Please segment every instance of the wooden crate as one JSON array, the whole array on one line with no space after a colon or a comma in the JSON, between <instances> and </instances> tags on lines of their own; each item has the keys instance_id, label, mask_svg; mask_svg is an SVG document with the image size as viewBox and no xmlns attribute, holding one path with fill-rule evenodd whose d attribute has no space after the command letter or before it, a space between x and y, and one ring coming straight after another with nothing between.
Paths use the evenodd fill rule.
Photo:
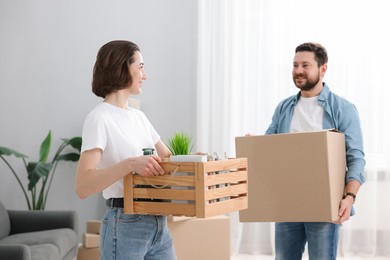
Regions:
<instances>
[{"instance_id":1,"label":"wooden crate","mask_svg":"<svg viewBox=\"0 0 390 260\"><path fill-rule=\"evenodd\" d=\"M179 216L185 216L203 218L220 215L231 212L246 209L248 206L248 185L247 162L247 158L239 158L235 159L203 162L162 162L160 163L166 174L162 176L145 177L129 174L124 179L124 210L126 214L157 214Z\"/></svg>"}]
</instances>

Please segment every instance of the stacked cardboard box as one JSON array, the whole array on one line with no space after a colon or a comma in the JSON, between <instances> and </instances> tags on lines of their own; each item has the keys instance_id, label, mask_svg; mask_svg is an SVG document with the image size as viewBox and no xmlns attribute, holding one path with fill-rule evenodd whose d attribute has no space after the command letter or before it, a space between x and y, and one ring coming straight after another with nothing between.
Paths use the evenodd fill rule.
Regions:
<instances>
[{"instance_id":1,"label":"stacked cardboard box","mask_svg":"<svg viewBox=\"0 0 390 260\"><path fill-rule=\"evenodd\" d=\"M87 228L86 233L83 234L83 246L82 244L79 248L77 259L78 260L99 260L100 256L99 247L99 243L100 235L99 237L100 229L100 225L101 221L99 220L89 220L87 223Z\"/></svg>"},{"instance_id":2,"label":"stacked cardboard box","mask_svg":"<svg viewBox=\"0 0 390 260\"><path fill-rule=\"evenodd\" d=\"M201 219L203 218L183 217L171 217L168 218L168 226L172 235L176 251L178 260L196 260L200 259L207 260L230 260L230 222L228 216L220 216ZM77 260L95 260L99 259L99 233L101 221L99 220L91 220L87 222L87 232L84 234L83 245L79 247L79 251Z\"/></svg>"},{"instance_id":3,"label":"stacked cardboard box","mask_svg":"<svg viewBox=\"0 0 390 260\"><path fill-rule=\"evenodd\" d=\"M171 218L168 225L172 235L178 260L230 260L230 222L228 216L216 216L218 217L202 218L176 217Z\"/></svg>"}]
</instances>

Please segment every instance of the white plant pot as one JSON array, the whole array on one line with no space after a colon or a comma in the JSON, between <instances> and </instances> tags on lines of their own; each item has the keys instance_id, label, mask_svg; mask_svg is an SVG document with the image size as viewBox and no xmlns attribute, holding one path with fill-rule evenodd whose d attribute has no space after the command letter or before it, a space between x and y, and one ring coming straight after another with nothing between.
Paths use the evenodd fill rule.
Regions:
<instances>
[{"instance_id":1,"label":"white plant pot","mask_svg":"<svg viewBox=\"0 0 390 260\"><path fill-rule=\"evenodd\" d=\"M207 160L207 155L171 155L170 157L170 161L173 162L206 162Z\"/></svg>"}]
</instances>

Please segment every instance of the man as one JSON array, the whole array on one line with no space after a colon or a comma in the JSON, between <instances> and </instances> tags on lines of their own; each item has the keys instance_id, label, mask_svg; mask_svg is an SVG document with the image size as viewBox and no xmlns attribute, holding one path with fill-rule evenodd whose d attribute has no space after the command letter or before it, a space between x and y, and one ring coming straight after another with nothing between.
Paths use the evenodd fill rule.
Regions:
<instances>
[{"instance_id":1,"label":"man","mask_svg":"<svg viewBox=\"0 0 390 260\"><path fill-rule=\"evenodd\" d=\"M301 259L304 251L306 242L308 242L309 258L324 260L336 259L340 225L353 214L353 205L360 186L365 182L364 171L365 161L364 156L362 134L358 113L354 105L343 98L335 95L323 81L327 68L328 57L326 49L318 43L303 43L296 48L293 65L292 76L296 87L300 89L299 93L284 100L278 105L273 116L271 124L265 134L272 134L309 131L334 128L345 134L347 170L346 177L345 194L339 205L339 220L335 223L302 222L298 223L275 223L275 248L277 260L288 260Z\"/></svg>"}]
</instances>

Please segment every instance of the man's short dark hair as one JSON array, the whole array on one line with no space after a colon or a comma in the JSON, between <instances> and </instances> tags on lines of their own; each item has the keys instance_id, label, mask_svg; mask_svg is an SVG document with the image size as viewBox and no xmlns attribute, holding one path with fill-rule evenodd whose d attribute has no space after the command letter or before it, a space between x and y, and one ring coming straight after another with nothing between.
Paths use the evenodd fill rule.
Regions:
<instances>
[{"instance_id":1,"label":"man's short dark hair","mask_svg":"<svg viewBox=\"0 0 390 260\"><path fill-rule=\"evenodd\" d=\"M109 42L102 46L98 52L93 71L92 90L96 95L103 98L107 95L118 90L131 86L132 80L129 70L130 65L134 62L134 54L136 51L140 51L138 46L132 42L121 40Z\"/></svg>"},{"instance_id":2,"label":"man's short dark hair","mask_svg":"<svg viewBox=\"0 0 390 260\"><path fill-rule=\"evenodd\" d=\"M301 44L295 48L295 53L300 52L308 51L309 52L313 52L315 55L315 60L316 60L319 68L321 66L328 63L328 57L326 49L321 45L317 43L309 42Z\"/></svg>"}]
</instances>

